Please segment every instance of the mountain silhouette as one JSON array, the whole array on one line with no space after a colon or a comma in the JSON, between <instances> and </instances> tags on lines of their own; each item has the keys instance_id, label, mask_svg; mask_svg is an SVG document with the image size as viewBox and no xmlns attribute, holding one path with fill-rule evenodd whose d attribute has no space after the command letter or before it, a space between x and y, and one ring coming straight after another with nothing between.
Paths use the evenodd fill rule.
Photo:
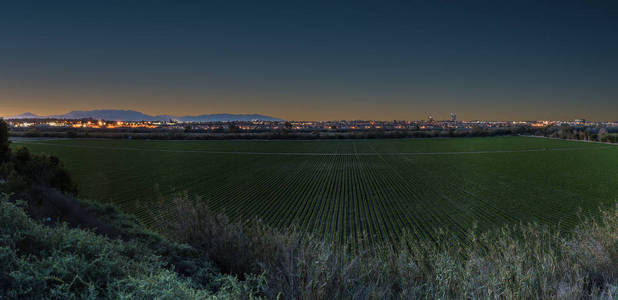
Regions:
<instances>
[{"instance_id":1,"label":"mountain silhouette","mask_svg":"<svg viewBox=\"0 0 618 300\"><path fill-rule=\"evenodd\" d=\"M226 113L218 114L205 114L193 116L149 115L133 110L123 110L106 109L100 110L72 111L68 113L59 115L41 116L29 112L7 118L9 119L50 118L63 119L85 119L87 118L114 121L165 121L172 120L184 122L216 122L239 121L282 121L281 119L273 117L257 114L230 114Z\"/></svg>"}]
</instances>

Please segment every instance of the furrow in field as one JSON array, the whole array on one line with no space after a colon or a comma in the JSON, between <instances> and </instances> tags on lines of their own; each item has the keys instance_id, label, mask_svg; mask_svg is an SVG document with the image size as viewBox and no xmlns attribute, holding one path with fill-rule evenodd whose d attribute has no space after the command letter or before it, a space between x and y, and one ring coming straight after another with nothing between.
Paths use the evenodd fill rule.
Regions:
<instances>
[{"instance_id":1,"label":"furrow in field","mask_svg":"<svg viewBox=\"0 0 618 300\"><path fill-rule=\"evenodd\" d=\"M256 215L268 223L271 221L271 216L279 203L278 199L280 194L285 192L286 188L289 186L288 179L289 181L288 174L293 178L297 178L296 174L300 171L287 164L273 170L273 176L271 177L261 185L254 185L247 189L242 195L235 198L239 204L238 208L238 215L245 219L252 218Z\"/></svg>"},{"instance_id":2,"label":"furrow in field","mask_svg":"<svg viewBox=\"0 0 618 300\"><path fill-rule=\"evenodd\" d=\"M420 169L414 166L414 162L407 158L401 158L394 166L393 170L402 174L401 179L405 178L402 183L401 187L404 192L410 192L411 189L418 195L417 197L424 199L433 199L432 204L432 209L439 209L437 213L440 219L448 219L451 221L448 229L452 234L456 235L459 240L463 243L469 227L473 223L475 218L473 214L461 206L465 206L466 199L462 197L461 191L464 187L460 186L456 186L452 184L456 179L457 173L452 170L440 174L440 180L432 180L432 186L437 187L430 189L425 188L417 194L418 186L427 186L427 183L423 183L419 177L409 173L409 169L418 171ZM441 221L440 226L449 225ZM425 172L426 176L429 173Z\"/></svg>"},{"instance_id":3,"label":"furrow in field","mask_svg":"<svg viewBox=\"0 0 618 300\"><path fill-rule=\"evenodd\" d=\"M272 165L267 168L263 168L258 172L252 174L253 180L249 177L246 181L241 177L242 182L238 182L238 179L234 180L225 180L229 183L222 187L213 195L206 199L209 203L212 203L214 209L218 211L225 211L228 216L233 219L241 216L240 211L250 205L246 200L251 195L258 195L266 199L272 191L271 188L275 187L277 174L275 171L277 170L276 165ZM233 173L229 176L233 177Z\"/></svg>"},{"instance_id":4,"label":"furrow in field","mask_svg":"<svg viewBox=\"0 0 618 300\"><path fill-rule=\"evenodd\" d=\"M333 157L333 161L328 167L327 177L324 178L325 185L321 192L318 194L316 199L318 204L315 213L315 217L310 220L307 232L315 234L318 237L324 237L326 229L326 215L329 214L330 205L330 201L328 197L334 188L334 179L336 175L336 169L335 171L336 161L337 157Z\"/></svg>"},{"instance_id":5,"label":"furrow in field","mask_svg":"<svg viewBox=\"0 0 618 300\"><path fill-rule=\"evenodd\" d=\"M285 174L279 174L283 177L278 188L278 192L272 195L273 200L271 206L258 207L255 212L264 217L271 225L278 226L278 223L283 219L290 218L290 215L286 215L284 212L291 206L295 206L298 204L298 200L295 196L295 192L305 179L305 174L304 170L309 162L308 160L303 160L301 163L294 163L295 169L291 172L285 172Z\"/></svg>"},{"instance_id":6,"label":"furrow in field","mask_svg":"<svg viewBox=\"0 0 618 300\"><path fill-rule=\"evenodd\" d=\"M332 168L335 157L328 157L322 165L321 163L321 173L322 175L312 188L310 193L307 197L307 204L306 209L307 213L302 213L301 230L305 234L319 235L316 231L316 221L321 217L321 213L324 208L325 202L326 200L324 196L324 192L328 187L329 181L333 173Z\"/></svg>"},{"instance_id":7,"label":"furrow in field","mask_svg":"<svg viewBox=\"0 0 618 300\"><path fill-rule=\"evenodd\" d=\"M295 188L291 189L292 193L288 196L291 201L287 201L286 209L281 212L280 220L277 225L281 228L287 228L290 226L300 226L300 222L307 211L308 204L312 203L310 199L311 199L312 192L319 183L325 171L324 165L325 158L311 159L313 160L303 169L303 173L299 177L303 180L300 180Z\"/></svg>"},{"instance_id":8,"label":"furrow in field","mask_svg":"<svg viewBox=\"0 0 618 300\"><path fill-rule=\"evenodd\" d=\"M380 173L377 173L378 168L368 168L367 172L379 180L379 186L383 187L385 193L385 197L389 202L389 212L397 217L393 219L398 221L397 228L394 229L397 235L394 239L396 241L400 238L404 231L414 227L416 233L420 233L422 236L418 241L425 241L433 238L432 232L428 230L423 222L427 216L428 212L426 207L422 203L422 199L418 198L414 195L404 195L396 186L391 175L392 170L381 159L373 164L379 163L385 166ZM401 203L400 199L406 199L406 201L412 201L417 205L410 209Z\"/></svg>"},{"instance_id":9,"label":"furrow in field","mask_svg":"<svg viewBox=\"0 0 618 300\"><path fill-rule=\"evenodd\" d=\"M432 228L437 228L440 223L434 212L427 203L430 199L419 197L416 188L409 188L404 192L401 185L407 182L388 162L384 157L378 155L377 159L384 165L388 172L383 172L381 177L383 181L383 185L388 187L387 191L390 191L390 198L395 208L394 213L400 214L401 218L407 221L404 223L412 224L417 223L409 215L410 212L415 213L419 220L423 220L430 223ZM425 232L425 239L429 238L429 239L433 240L434 236L433 232L427 230L426 226L419 226L419 230ZM415 204L415 206L408 209L405 207L411 204ZM414 201L410 201L410 199L417 199ZM406 199L405 202L401 200Z\"/></svg>"},{"instance_id":10,"label":"furrow in field","mask_svg":"<svg viewBox=\"0 0 618 300\"><path fill-rule=\"evenodd\" d=\"M420 200L420 205L422 205L425 217L423 224L430 224L431 228L429 234L435 243L439 237L436 234L436 230L442 230L454 237L460 242L464 242L465 232L463 228L454 217L451 205L448 200L443 198L434 188L430 189L427 185L419 184L417 176L405 176L401 175L400 171L385 160L386 163L391 166L392 171L387 178L392 188L401 194L397 199L401 199L401 209L405 211L405 207L411 205L412 201L406 200L413 197Z\"/></svg>"},{"instance_id":11,"label":"furrow in field","mask_svg":"<svg viewBox=\"0 0 618 300\"><path fill-rule=\"evenodd\" d=\"M359 158L355 156L355 160L358 167L356 174L356 182L358 199L362 213L360 217L362 227L358 229L362 235L364 247L376 243L376 235L379 235L380 229L378 228L376 212L374 206L374 202L378 200L370 196L372 192L367 182L366 173L364 173L363 165ZM364 240L368 239L368 241Z\"/></svg>"},{"instance_id":12,"label":"furrow in field","mask_svg":"<svg viewBox=\"0 0 618 300\"><path fill-rule=\"evenodd\" d=\"M392 202L388 194L388 190L375 172L374 166L367 166L367 160L362 160L364 164L361 164L364 168L363 172L366 185L370 191L370 195L369 199L372 207L375 213L375 225L379 230L379 238L383 241L392 243L396 241L401 229L400 219L395 217L393 209Z\"/></svg>"}]
</instances>

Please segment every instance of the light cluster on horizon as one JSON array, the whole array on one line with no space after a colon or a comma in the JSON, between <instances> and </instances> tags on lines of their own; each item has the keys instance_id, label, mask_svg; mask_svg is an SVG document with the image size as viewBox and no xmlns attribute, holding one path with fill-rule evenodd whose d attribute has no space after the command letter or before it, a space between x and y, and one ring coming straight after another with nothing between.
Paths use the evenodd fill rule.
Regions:
<instances>
[{"instance_id":1,"label":"light cluster on horizon","mask_svg":"<svg viewBox=\"0 0 618 300\"><path fill-rule=\"evenodd\" d=\"M353 131L377 129L394 130L429 130L454 129L491 128L510 128L520 126L526 126L534 128L565 125L572 126L587 126L618 127L618 122L590 122L583 119L564 121L480 121L435 120L431 119L427 120L407 121L344 120L326 121L265 121L261 120L245 121L190 122L174 120L162 121L121 121L86 119L62 119L48 118L40 119L7 119L9 127L19 129L33 128L86 129L166 129L171 130L188 128L192 130L205 131L228 130L232 128L239 131L270 131L286 129L292 131L305 131L322 130Z\"/></svg>"}]
</instances>

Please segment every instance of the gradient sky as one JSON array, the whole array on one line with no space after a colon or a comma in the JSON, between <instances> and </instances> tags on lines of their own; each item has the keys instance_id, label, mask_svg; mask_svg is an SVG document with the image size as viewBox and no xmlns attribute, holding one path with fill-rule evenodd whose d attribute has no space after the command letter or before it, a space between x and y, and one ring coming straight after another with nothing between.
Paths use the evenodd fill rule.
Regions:
<instances>
[{"instance_id":1,"label":"gradient sky","mask_svg":"<svg viewBox=\"0 0 618 300\"><path fill-rule=\"evenodd\" d=\"M101 108L134 109L150 114L259 113L291 120L306 119L426 119L428 114L445 120L450 112L457 112L459 119L563 119L618 120L618 1L591 1L561 1L427 1L375 2L261 1L7 1L0 3L0 115L9 116L29 111L38 114L55 114L76 110Z\"/></svg>"}]
</instances>

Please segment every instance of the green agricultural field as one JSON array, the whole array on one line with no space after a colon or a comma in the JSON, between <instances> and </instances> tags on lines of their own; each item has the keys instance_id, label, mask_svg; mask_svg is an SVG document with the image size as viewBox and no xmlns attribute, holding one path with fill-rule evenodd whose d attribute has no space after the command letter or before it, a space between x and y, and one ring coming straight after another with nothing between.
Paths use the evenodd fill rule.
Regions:
<instances>
[{"instance_id":1,"label":"green agricultural field","mask_svg":"<svg viewBox=\"0 0 618 300\"><path fill-rule=\"evenodd\" d=\"M465 233L475 225L482 230L509 223L535 221L568 229L578 221L577 213L580 209L586 214L596 211L599 206L614 206L618 198L618 146L526 137L497 137L491 138L307 141L170 141L82 140L14 141L13 147L26 146L34 152L58 155L74 176L84 197L117 204L122 208L144 218L145 204L176 192L185 191L198 196L215 210L224 212L233 219L245 219L257 216L271 225L284 228L294 225L300 230L342 243L347 242L362 247L377 241L394 241L405 231L409 231L422 241L429 242L436 238L436 230L442 230L455 239L465 241Z\"/></svg>"}]
</instances>

